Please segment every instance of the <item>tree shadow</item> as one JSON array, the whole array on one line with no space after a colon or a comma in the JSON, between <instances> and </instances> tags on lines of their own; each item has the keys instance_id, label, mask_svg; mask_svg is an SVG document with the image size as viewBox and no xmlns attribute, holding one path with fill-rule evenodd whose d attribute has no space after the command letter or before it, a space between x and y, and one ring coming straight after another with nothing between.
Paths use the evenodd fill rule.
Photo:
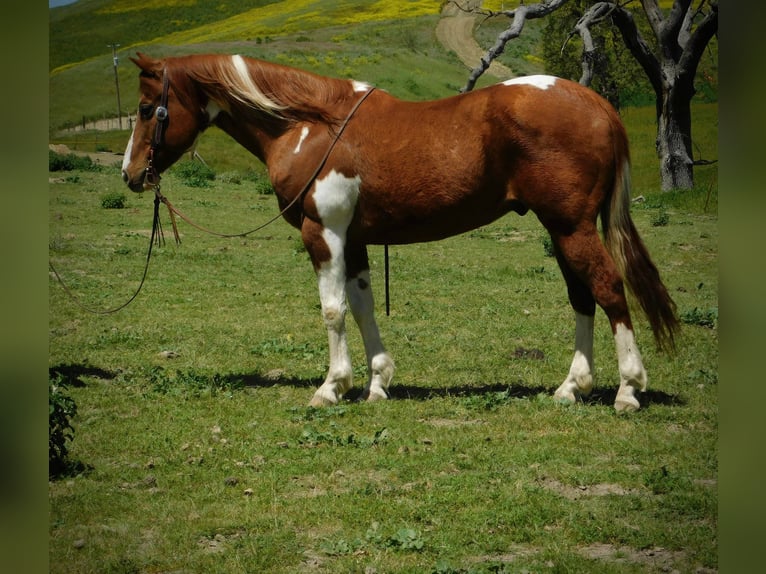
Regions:
<instances>
[{"instance_id":1,"label":"tree shadow","mask_svg":"<svg viewBox=\"0 0 766 574\"><path fill-rule=\"evenodd\" d=\"M82 378L90 376L108 380L114 379L116 374L107 370L82 363L61 364L49 367L49 380L60 376L62 386L80 387L84 387L85 383Z\"/></svg>"}]
</instances>

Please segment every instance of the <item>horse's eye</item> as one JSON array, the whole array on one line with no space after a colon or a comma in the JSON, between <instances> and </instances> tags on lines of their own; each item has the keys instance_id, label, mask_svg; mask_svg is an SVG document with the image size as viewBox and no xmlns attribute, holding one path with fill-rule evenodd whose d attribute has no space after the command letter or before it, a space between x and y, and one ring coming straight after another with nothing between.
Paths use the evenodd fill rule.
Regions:
<instances>
[{"instance_id":1,"label":"horse's eye","mask_svg":"<svg viewBox=\"0 0 766 574\"><path fill-rule=\"evenodd\" d=\"M153 111L153 105L149 104L143 104L139 106L139 114L143 120L147 120L151 119Z\"/></svg>"}]
</instances>

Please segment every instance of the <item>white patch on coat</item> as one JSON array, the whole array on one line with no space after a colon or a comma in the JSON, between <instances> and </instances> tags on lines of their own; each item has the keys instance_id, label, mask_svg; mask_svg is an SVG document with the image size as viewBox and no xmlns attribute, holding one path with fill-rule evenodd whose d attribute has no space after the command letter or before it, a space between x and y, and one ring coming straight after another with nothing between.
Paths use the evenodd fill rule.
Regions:
<instances>
[{"instance_id":1,"label":"white patch on coat","mask_svg":"<svg viewBox=\"0 0 766 574\"><path fill-rule=\"evenodd\" d=\"M507 86L514 85L530 85L542 90L546 90L555 84L557 78L549 75L530 75L528 76L524 76L518 77L502 82L502 84Z\"/></svg>"},{"instance_id":2,"label":"white patch on coat","mask_svg":"<svg viewBox=\"0 0 766 574\"><path fill-rule=\"evenodd\" d=\"M219 114L223 109L218 103L212 100L209 100L205 110L208 117L208 122L211 123L216 119Z\"/></svg>"},{"instance_id":3,"label":"white patch on coat","mask_svg":"<svg viewBox=\"0 0 766 574\"><path fill-rule=\"evenodd\" d=\"M333 170L326 176L316 181L313 196L317 211L325 227L333 229L337 233L342 233L345 240L345 231L351 221L357 202L360 190L361 180L360 176L348 177Z\"/></svg>"},{"instance_id":4,"label":"white patch on coat","mask_svg":"<svg viewBox=\"0 0 766 574\"><path fill-rule=\"evenodd\" d=\"M295 148L294 150L294 154L296 154L300 153L301 147L302 145L309 133L309 129L307 126L303 126L305 127L302 127L300 137L298 143Z\"/></svg>"},{"instance_id":5,"label":"white patch on coat","mask_svg":"<svg viewBox=\"0 0 766 574\"><path fill-rule=\"evenodd\" d=\"M369 90L371 86L367 83L354 80L352 80L352 84L354 92L365 92Z\"/></svg>"}]
</instances>

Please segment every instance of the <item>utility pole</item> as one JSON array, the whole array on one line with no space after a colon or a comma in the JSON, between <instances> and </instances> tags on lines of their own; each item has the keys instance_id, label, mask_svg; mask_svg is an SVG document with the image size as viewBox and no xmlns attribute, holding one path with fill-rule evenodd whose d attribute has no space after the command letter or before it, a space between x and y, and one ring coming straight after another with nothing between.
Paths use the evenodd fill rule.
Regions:
<instances>
[{"instance_id":1,"label":"utility pole","mask_svg":"<svg viewBox=\"0 0 766 574\"><path fill-rule=\"evenodd\" d=\"M121 45L114 43L106 45L112 48L114 74L116 87L117 99L117 107L118 125L120 130L122 130L120 97L119 86L118 73L117 68L118 62L118 58L116 54L116 48Z\"/></svg>"}]
</instances>

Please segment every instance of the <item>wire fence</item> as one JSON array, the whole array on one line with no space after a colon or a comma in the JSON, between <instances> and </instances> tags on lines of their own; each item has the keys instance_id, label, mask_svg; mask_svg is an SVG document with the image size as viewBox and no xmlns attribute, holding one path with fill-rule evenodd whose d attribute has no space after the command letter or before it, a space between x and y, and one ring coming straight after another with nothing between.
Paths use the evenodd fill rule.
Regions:
<instances>
[{"instance_id":1,"label":"wire fence","mask_svg":"<svg viewBox=\"0 0 766 574\"><path fill-rule=\"evenodd\" d=\"M71 126L61 131L64 132L99 131L121 130L131 131L135 121L135 116L127 115L121 118L113 117L108 117L97 119L89 119L83 118L81 122L75 126Z\"/></svg>"}]
</instances>

